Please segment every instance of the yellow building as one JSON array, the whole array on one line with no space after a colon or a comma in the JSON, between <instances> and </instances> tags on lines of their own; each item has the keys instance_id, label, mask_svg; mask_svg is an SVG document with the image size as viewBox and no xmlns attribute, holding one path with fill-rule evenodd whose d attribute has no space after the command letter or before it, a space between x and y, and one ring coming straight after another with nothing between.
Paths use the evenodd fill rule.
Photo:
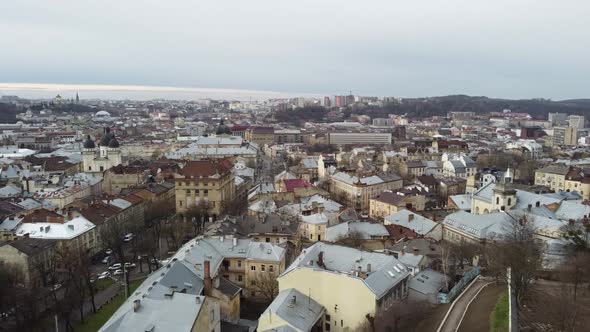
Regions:
<instances>
[{"instance_id":1,"label":"yellow building","mask_svg":"<svg viewBox=\"0 0 590 332\"><path fill-rule=\"evenodd\" d=\"M43 281L43 277L40 272L50 270L50 260L54 254L56 245L56 241L52 240L47 240L24 237L14 241L0 245L0 265L10 266L13 268L20 269L24 278L23 282L26 287L37 287L44 286Z\"/></svg>"},{"instance_id":2,"label":"yellow building","mask_svg":"<svg viewBox=\"0 0 590 332\"><path fill-rule=\"evenodd\" d=\"M16 229L16 235L20 237L28 237L36 239L54 240L57 241L57 248L62 248L70 250L74 252L83 251L90 253L91 255L96 254L99 250L96 226L91 222L82 216L79 216L64 222L24 222Z\"/></svg>"},{"instance_id":3,"label":"yellow building","mask_svg":"<svg viewBox=\"0 0 590 332\"><path fill-rule=\"evenodd\" d=\"M407 209L415 211L423 211L425 208L425 204L426 200L424 195L407 195L389 191L385 191L375 198L370 199L369 217L377 219L382 219L403 209Z\"/></svg>"},{"instance_id":4,"label":"yellow building","mask_svg":"<svg viewBox=\"0 0 590 332\"><path fill-rule=\"evenodd\" d=\"M401 188L403 184L402 178L393 173L382 174L365 177L352 176L343 172L339 172L332 175L330 179L330 192L348 205L362 211L369 211L369 200L387 190L393 190Z\"/></svg>"},{"instance_id":5,"label":"yellow building","mask_svg":"<svg viewBox=\"0 0 590 332\"><path fill-rule=\"evenodd\" d=\"M248 142L252 142L258 144L262 148L265 144L274 144L274 128L270 127L251 127L246 130L245 134L245 138Z\"/></svg>"},{"instance_id":6,"label":"yellow building","mask_svg":"<svg viewBox=\"0 0 590 332\"><path fill-rule=\"evenodd\" d=\"M329 221L327 215L323 213L317 213L309 215L301 215L300 218L299 230L301 235L306 239L313 242L319 241L326 240L326 229L329 225Z\"/></svg>"},{"instance_id":7,"label":"yellow building","mask_svg":"<svg viewBox=\"0 0 590 332\"><path fill-rule=\"evenodd\" d=\"M260 318L258 331L268 331L279 326L291 326L298 331L309 330L310 326L321 324L319 331L353 331L368 323L367 316L374 317L377 310L384 310L392 306L395 301L406 298L408 290L407 285L410 274L407 268L394 257L379 253L365 252L352 248L318 242L312 246L304 250L278 279L280 294ZM306 326L302 326L297 315L287 315L272 308L281 308L288 310L291 301L295 301L291 308L296 309L300 297L304 297L302 301L314 301L313 312L306 320ZM323 307L322 312L317 306ZM290 291L295 289L297 293Z\"/></svg>"},{"instance_id":8,"label":"yellow building","mask_svg":"<svg viewBox=\"0 0 590 332\"><path fill-rule=\"evenodd\" d=\"M535 185L540 185L548 187L554 191L565 190L565 182L566 176L570 170L570 167L566 166L556 165L551 165L538 170L535 173Z\"/></svg>"},{"instance_id":9,"label":"yellow building","mask_svg":"<svg viewBox=\"0 0 590 332\"><path fill-rule=\"evenodd\" d=\"M213 215L218 215L222 213L225 205L233 200L235 196L235 186L233 170L233 166L229 159L214 159L210 160L189 161L185 165L175 176L175 186L176 212L182 214L192 206L207 202L209 206L209 213Z\"/></svg>"}]
</instances>

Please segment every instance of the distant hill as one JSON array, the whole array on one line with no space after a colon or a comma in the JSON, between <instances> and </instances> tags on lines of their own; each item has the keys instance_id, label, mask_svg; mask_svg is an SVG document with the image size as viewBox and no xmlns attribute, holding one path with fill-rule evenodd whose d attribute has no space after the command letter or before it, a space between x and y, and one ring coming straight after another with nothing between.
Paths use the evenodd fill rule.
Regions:
<instances>
[{"instance_id":1,"label":"distant hill","mask_svg":"<svg viewBox=\"0 0 590 332\"><path fill-rule=\"evenodd\" d=\"M0 103L0 123L16 123L17 121L16 114L17 116L17 109L15 105L13 104L4 103Z\"/></svg>"},{"instance_id":2,"label":"distant hill","mask_svg":"<svg viewBox=\"0 0 590 332\"><path fill-rule=\"evenodd\" d=\"M380 108L369 108L357 111L355 113L368 115L374 117L385 117L389 114L407 114L411 117L445 116L450 112L468 112L483 113L500 112L505 109L509 109L515 112L520 112L529 113L534 119L546 119L548 114L552 112L560 112L583 115L590 114L590 99L582 99L559 101L553 101L545 99L537 99L515 100L459 95L452 95L450 96L419 98L411 98L403 99L398 102L392 102Z\"/></svg>"}]
</instances>

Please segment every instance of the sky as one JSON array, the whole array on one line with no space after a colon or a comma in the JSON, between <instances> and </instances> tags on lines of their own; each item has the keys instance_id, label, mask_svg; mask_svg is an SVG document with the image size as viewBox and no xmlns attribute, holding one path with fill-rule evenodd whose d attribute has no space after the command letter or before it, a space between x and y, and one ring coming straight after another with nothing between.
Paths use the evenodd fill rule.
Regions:
<instances>
[{"instance_id":1,"label":"sky","mask_svg":"<svg viewBox=\"0 0 590 332\"><path fill-rule=\"evenodd\" d=\"M590 97L590 0L415 0L366 0L360 1L338 0L88 0L12 0L0 1L0 83L88 84L154 86L283 92L293 94L331 95L352 93L359 95L414 97L454 94L484 95L496 97L564 99Z\"/></svg>"}]
</instances>

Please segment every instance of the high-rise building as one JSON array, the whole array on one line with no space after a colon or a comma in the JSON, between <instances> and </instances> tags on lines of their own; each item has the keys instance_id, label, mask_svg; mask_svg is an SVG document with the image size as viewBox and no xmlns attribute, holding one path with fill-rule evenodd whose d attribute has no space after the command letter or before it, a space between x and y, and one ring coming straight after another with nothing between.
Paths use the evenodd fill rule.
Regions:
<instances>
[{"instance_id":1,"label":"high-rise building","mask_svg":"<svg viewBox=\"0 0 590 332\"><path fill-rule=\"evenodd\" d=\"M575 146L577 143L577 129L569 127L554 127L553 144L556 146Z\"/></svg>"},{"instance_id":2,"label":"high-rise building","mask_svg":"<svg viewBox=\"0 0 590 332\"><path fill-rule=\"evenodd\" d=\"M343 107L344 105L344 96L335 96L335 106L338 107Z\"/></svg>"},{"instance_id":3,"label":"high-rise building","mask_svg":"<svg viewBox=\"0 0 590 332\"><path fill-rule=\"evenodd\" d=\"M324 107L331 107L331 101L329 96L325 96L324 99Z\"/></svg>"},{"instance_id":4,"label":"high-rise building","mask_svg":"<svg viewBox=\"0 0 590 332\"><path fill-rule=\"evenodd\" d=\"M585 127L585 117L581 115L569 115L568 118L569 127L579 129L581 129Z\"/></svg>"},{"instance_id":5,"label":"high-rise building","mask_svg":"<svg viewBox=\"0 0 590 332\"><path fill-rule=\"evenodd\" d=\"M564 126L568 124L568 117L566 113L549 113L548 116L548 122L549 122L551 126Z\"/></svg>"}]
</instances>

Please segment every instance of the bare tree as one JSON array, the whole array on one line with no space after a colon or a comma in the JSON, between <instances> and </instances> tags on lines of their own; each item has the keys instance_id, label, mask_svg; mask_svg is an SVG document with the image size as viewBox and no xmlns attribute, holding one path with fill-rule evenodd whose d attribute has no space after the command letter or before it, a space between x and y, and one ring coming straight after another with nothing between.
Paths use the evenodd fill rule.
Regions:
<instances>
[{"instance_id":1,"label":"bare tree","mask_svg":"<svg viewBox=\"0 0 590 332\"><path fill-rule=\"evenodd\" d=\"M380 332L384 331L391 332L408 332L421 331L420 323L432 313L433 307L429 302L406 299L400 301L396 301L390 306L386 308L384 307L379 308L374 316L367 314L367 321L357 328L356 331L363 332Z\"/></svg>"},{"instance_id":2,"label":"bare tree","mask_svg":"<svg viewBox=\"0 0 590 332\"><path fill-rule=\"evenodd\" d=\"M260 272L255 275L254 281L253 279L252 289L258 293L262 294L263 297L270 302L277 296L279 288L278 284L277 277L274 272Z\"/></svg>"},{"instance_id":3,"label":"bare tree","mask_svg":"<svg viewBox=\"0 0 590 332\"><path fill-rule=\"evenodd\" d=\"M192 205L185 211L184 215L188 221L190 221L193 227L193 236L195 237L199 234L204 230L204 225L209 215L211 208L209 202L204 200L199 200Z\"/></svg>"},{"instance_id":4,"label":"bare tree","mask_svg":"<svg viewBox=\"0 0 590 332\"><path fill-rule=\"evenodd\" d=\"M535 230L534 221L532 217L526 215L520 218L512 218L504 225L503 234L499 240L494 243L487 244L486 259L488 263L488 268L505 281L508 282L507 268L511 267L511 274L510 281L516 297L516 301L519 308L522 304L522 301L529 289L530 284L534 279L536 273L540 270L543 247L535 237Z\"/></svg>"}]
</instances>

